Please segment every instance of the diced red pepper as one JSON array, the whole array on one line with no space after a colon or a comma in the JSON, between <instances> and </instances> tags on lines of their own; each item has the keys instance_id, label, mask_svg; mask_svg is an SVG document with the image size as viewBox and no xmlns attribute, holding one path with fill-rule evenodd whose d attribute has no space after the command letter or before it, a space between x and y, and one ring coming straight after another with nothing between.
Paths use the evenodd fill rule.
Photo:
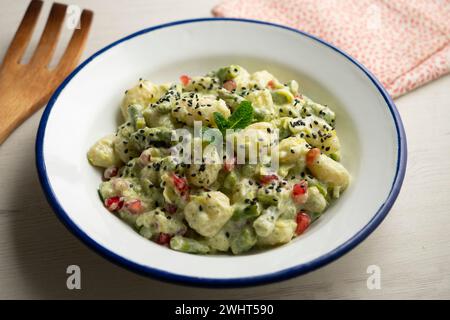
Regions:
<instances>
[{"instance_id":1,"label":"diced red pepper","mask_svg":"<svg viewBox=\"0 0 450 320\"><path fill-rule=\"evenodd\" d=\"M320 154L321 153L320 149L316 148L313 148L309 150L306 155L306 164L309 166L313 164L316 159Z\"/></svg>"},{"instance_id":2,"label":"diced red pepper","mask_svg":"<svg viewBox=\"0 0 450 320\"><path fill-rule=\"evenodd\" d=\"M118 171L118 168L113 166L106 168L103 175L104 177L104 178L108 180L117 175Z\"/></svg>"},{"instance_id":3,"label":"diced red pepper","mask_svg":"<svg viewBox=\"0 0 450 320\"><path fill-rule=\"evenodd\" d=\"M112 212L114 212L121 209L124 203L122 199L118 196L113 196L115 197L112 197L105 199L104 204L107 209Z\"/></svg>"},{"instance_id":4,"label":"diced red pepper","mask_svg":"<svg viewBox=\"0 0 450 320\"><path fill-rule=\"evenodd\" d=\"M225 159L223 167L226 172L230 172L235 168L236 162L236 157L233 157L229 159L227 158Z\"/></svg>"},{"instance_id":5,"label":"diced red pepper","mask_svg":"<svg viewBox=\"0 0 450 320\"><path fill-rule=\"evenodd\" d=\"M142 213L144 209L140 200L136 199L128 201L127 200L124 205L127 210L132 214L138 214Z\"/></svg>"},{"instance_id":6,"label":"diced red pepper","mask_svg":"<svg viewBox=\"0 0 450 320\"><path fill-rule=\"evenodd\" d=\"M187 201L189 198L189 186L187 181L184 177L180 177L175 174L173 174L172 177L172 182L176 190L180 195L183 200Z\"/></svg>"},{"instance_id":7,"label":"diced red pepper","mask_svg":"<svg viewBox=\"0 0 450 320\"><path fill-rule=\"evenodd\" d=\"M297 213L296 220L297 224L296 231L296 235L299 235L303 233L309 226L311 222L311 220L310 216L306 213L302 211L301 211Z\"/></svg>"},{"instance_id":8,"label":"diced red pepper","mask_svg":"<svg viewBox=\"0 0 450 320\"><path fill-rule=\"evenodd\" d=\"M307 182L304 180L301 181L301 182L294 185L293 188L293 195L296 196L305 194L307 190Z\"/></svg>"},{"instance_id":9,"label":"diced red pepper","mask_svg":"<svg viewBox=\"0 0 450 320\"><path fill-rule=\"evenodd\" d=\"M307 198L307 190L308 186L307 181L303 180L293 186L292 193L292 197L295 203L298 204L302 204L306 202Z\"/></svg>"},{"instance_id":10,"label":"diced red pepper","mask_svg":"<svg viewBox=\"0 0 450 320\"><path fill-rule=\"evenodd\" d=\"M272 175L264 175L260 176L260 181L262 184L266 184L270 183L275 180L278 180L278 176L274 174L270 174Z\"/></svg>"},{"instance_id":11,"label":"diced red pepper","mask_svg":"<svg viewBox=\"0 0 450 320\"><path fill-rule=\"evenodd\" d=\"M171 239L171 236L168 234L164 233L160 233L157 239L156 238L156 243L160 244L161 245L168 245Z\"/></svg>"},{"instance_id":12,"label":"diced red pepper","mask_svg":"<svg viewBox=\"0 0 450 320\"><path fill-rule=\"evenodd\" d=\"M184 177L180 177L175 174L173 174L172 177L172 181L175 188L179 193L181 193L189 190L189 186L187 181Z\"/></svg>"},{"instance_id":13,"label":"diced red pepper","mask_svg":"<svg viewBox=\"0 0 450 320\"><path fill-rule=\"evenodd\" d=\"M180 81L184 86L188 85L191 80L191 78L189 76L185 75L181 75L180 77Z\"/></svg>"},{"instance_id":14,"label":"diced red pepper","mask_svg":"<svg viewBox=\"0 0 450 320\"><path fill-rule=\"evenodd\" d=\"M172 214L176 212L177 210L177 206L173 204L166 204L165 208L168 213Z\"/></svg>"},{"instance_id":15,"label":"diced red pepper","mask_svg":"<svg viewBox=\"0 0 450 320\"><path fill-rule=\"evenodd\" d=\"M235 89L236 89L237 85L235 81L233 80L228 80L223 83L223 86L226 90L231 91Z\"/></svg>"}]
</instances>

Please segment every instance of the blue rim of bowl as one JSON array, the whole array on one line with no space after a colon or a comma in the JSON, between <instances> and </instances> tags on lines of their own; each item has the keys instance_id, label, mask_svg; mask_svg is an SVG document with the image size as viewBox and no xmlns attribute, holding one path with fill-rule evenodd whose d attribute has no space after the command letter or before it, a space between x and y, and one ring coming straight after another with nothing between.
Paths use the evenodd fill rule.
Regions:
<instances>
[{"instance_id":1,"label":"blue rim of bowl","mask_svg":"<svg viewBox=\"0 0 450 320\"><path fill-rule=\"evenodd\" d=\"M344 255L369 236L384 219L398 196L405 175L407 158L407 150L406 137L401 119L393 101L381 84L367 69L348 54L323 40L305 32L285 26L257 20L234 18L200 18L196 19L181 20L155 26L141 30L116 41L93 54L76 68L59 86L50 99L43 113L39 126L36 139L36 163L39 179L48 201L62 223L84 243L112 262L138 273L174 283L208 287L239 287L265 284L288 279L312 271L325 265ZM331 251L309 262L268 274L248 277L224 279L187 276L173 273L136 263L117 254L104 247L91 238L79 227L73 222L60 204L50 184L46 171L46 167L43 152L46 125L51 111L59 95L73 77L95 58L116 45L143 34L164 28L185 24L204 22L215 22L217 21L239 22L264 25L287 30L312 39L336 51L345 57L365 73L375 86L383 97L392 115L397 134L397 161L395 178L387 198L370 221L351 238Z\"/></svg>"}]
</instances>

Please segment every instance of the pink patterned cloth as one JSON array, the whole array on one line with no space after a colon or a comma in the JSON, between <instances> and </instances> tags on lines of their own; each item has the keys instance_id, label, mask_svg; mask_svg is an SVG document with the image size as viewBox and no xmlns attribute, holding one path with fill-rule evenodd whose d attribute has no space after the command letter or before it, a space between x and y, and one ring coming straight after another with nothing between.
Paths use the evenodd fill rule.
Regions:
<instances>
[{"instance_id":1,"label":"pink patterned cloth","mask_svg":"<svg viewBox=\"0 0 450 320\"><path fill-rule=\"evenodd\" d=\"M349 53L375 74L393 97L397 97L445 74L450 72L450 0L317 0L227 0L212 9L215 16L237 17L262 20L290 26L308 32L329 42Z\"/></svg>"}]
</instances>

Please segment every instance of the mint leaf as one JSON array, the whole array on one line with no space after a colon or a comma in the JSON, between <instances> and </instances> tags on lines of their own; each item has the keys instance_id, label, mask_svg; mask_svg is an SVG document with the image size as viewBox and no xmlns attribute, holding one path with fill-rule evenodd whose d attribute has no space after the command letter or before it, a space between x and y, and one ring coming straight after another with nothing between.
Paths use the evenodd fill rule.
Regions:
<instances>
[{"instance_id":1,"label":"mint leaf","mask_svg":"<svg viewBox=\"0 0 450 320\"><path fill-rule=\"evenodd\" d=\"M249 101L243 100L237 108L231 115L228 119L225 119L223 115L217 112L214 112L214 118L217 126L220 131L225 134L226 129L231 129L235 130L238 129L242 129L246 127L251 124L253 120L254 110Z\"/></svg>"},{"instance_id":2,"label":"mint leaf","mask_svg":"<svg viewBox=\"0 0 450 320\"><path fill-rule=\"evenodd\" d=\"M215 122L219 130L223 133L224 133L227 128L228 124L228 122L221 113L218 112L214 112L214 116Z\"/></svg>"},{"instance_id":3,"label":"mint leaf","mask_svg":"<svg viewBox=\"0 0 450 320\"><path fill-rule=\"evenodd\" d=\"M250 102L245 100L241 102L239 106L228 119L228 128L231 129L242 129L246 127L253 122L253 115L254 111L252 106Z\"/></svg>"}]
</instances>

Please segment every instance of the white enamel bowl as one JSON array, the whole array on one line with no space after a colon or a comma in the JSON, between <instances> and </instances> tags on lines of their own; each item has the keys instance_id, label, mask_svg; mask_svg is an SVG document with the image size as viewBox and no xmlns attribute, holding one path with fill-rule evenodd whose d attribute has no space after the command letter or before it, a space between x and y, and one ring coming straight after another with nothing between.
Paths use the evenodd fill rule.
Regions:
<instances>
[{"instance_id":1,"label":"white enamel bowl","mask_svg":"<svg viewBox=\"0 0 450 320\"><path fill-rule=\"evenodd\" d=\"M319 39L292 29L262 22L233 19L199 19L171 23L143 30L118 41L99 51L79 66L58 88L45 109L37 136L36 150L37 166L41 183L49 201L61 221L87 245L112 261L135 271L166 280L206 286L240 286L272 282L306 273L340 257L366 238L383 220L398 195L406 169L406 140L401 121L394 104L381 86L367 70L346 54ZM299 81L302 92L321 103L331 106L337 112L337 131L343 146L343 162L353 177L351 186L305 234L286 245L259 253L240 256L207 256L187 254L173 251L146 240L104 208L97 195L101 174L86 161L86 151L99 138L114 131L118 124L119 104L126 89L134 85L140 76L157 83L177 80L181 74L199 75L228 64L239 64L253 71L265 68L283 80L295 79Z\"/></svg>"}]
</instances>

